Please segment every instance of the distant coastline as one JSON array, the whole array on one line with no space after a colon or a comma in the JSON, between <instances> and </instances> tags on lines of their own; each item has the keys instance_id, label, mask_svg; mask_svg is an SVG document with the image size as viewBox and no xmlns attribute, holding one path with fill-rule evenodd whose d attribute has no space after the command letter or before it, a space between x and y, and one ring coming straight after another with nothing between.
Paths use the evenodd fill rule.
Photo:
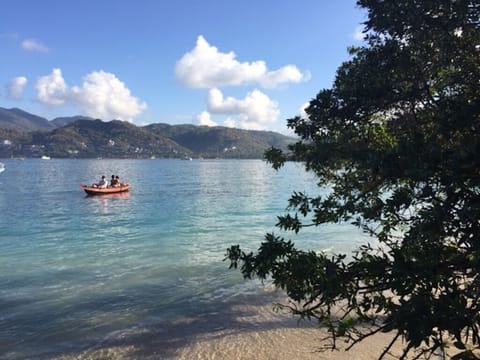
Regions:
<instances>
[{"instance_id":1,"label":"distant coastline","mask_svg":"<svg viewBox=\"0 0 480 360\"><path fill-rule=\"evenodd\" d=\"M68 118L55 119L50 121L19 109L8 109L0 108L0 158L40 158L45 155L54 158L121 158L125 159L186 158L198 159L203 158L244 159L262 159L266 149L273 147L286 150L296 139L279 133L268 131L247 130L217 126L213 127L189 125L152 124L140 127L125 121L114 120L107 122L101 120L75 116Z\"/></svg>"}]
</instances>

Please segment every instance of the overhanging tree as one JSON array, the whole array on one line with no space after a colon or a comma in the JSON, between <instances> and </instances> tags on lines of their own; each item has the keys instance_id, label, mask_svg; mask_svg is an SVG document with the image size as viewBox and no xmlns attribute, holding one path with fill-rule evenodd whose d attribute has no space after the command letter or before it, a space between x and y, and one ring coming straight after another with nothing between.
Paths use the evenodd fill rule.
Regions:
<instances>
[{"instance_id":1,"label":"overhanging tree","mask_svg":"<svg viewBox=\"0 0 480 360\"><path fill-rule=\"evenodd\" d=\"M257 253L244 253L237 244L226 251L232 267L240 266L244 277L271 278L276 286L284 289L293 301L287 306L298 316L317 319L328 326L334 348L338 336L346 336L353 345L378 332L393 332L393 341L378 358L384 357L396 340L405 340L403 358L410 354L427 357L451 343L461 350L461 358L474 357L473 349L478 347L480 339L480 142L480 4L478 0L358 0L357 4L368 11L368 19L365 23L366 46L350 49L351 59L339 67L332 88L320 91L306 110L307 118L295 117L287 122L301 139L290 148L292 157L318 176L319 185L332 190L320 197L295 191L289 201L289 214L280 217L277 226L284 230L301 231L303 227L333 222L351 222L378 240L375 246L366 244L358 248L351 257L298 250L291 241L268 233ZM265 155L274 168L280 168L286 160L286 154L272 148Z\"/></svg>"}]
</instances>

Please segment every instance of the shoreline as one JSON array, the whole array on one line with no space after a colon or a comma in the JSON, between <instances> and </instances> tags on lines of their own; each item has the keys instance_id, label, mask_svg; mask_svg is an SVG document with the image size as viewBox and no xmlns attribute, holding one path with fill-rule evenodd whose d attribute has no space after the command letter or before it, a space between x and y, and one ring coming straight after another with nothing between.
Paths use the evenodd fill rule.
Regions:
<instances>
[{"instance_id":1,"label":"shoreline","mask_svg":"<svg viewBox=\"0 0 480 360\"><path fill-rule=\"evenodd\" d=\"M341 339L337 343L339 350L319 350L327 343L320 340L327 336L326 328L318 328L314 322L302 321L285 311L273 311L274 302L285 298L276 290L264 294L240 296L241 300L212 311L189 317L184 317L168 323L164 322L122 331L115 334L93 346L80 352L60 355L52 358L58 360L113 359L117 360L144 359L178 359L182 360L193 359L211 359L262 360L329 359L336 360L348 358L367 360L378 358L384 348L392 339L392 335L380 333L356 345L347 352L343 349L347 346ZM396 356L402 353L399 345L393 349ZM386 356L385 359L394 359L394 356Z\"/></svg>"}]
</instances>

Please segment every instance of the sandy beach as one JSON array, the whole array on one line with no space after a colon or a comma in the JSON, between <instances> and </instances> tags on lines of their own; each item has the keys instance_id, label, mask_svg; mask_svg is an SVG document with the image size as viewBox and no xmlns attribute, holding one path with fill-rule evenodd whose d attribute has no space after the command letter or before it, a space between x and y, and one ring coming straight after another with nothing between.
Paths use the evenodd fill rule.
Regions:
<instances>
[{"instance_id":1,"label":"sandy beach","mask_svg":"<svg viewBox=\"0 0 480 360\"><path fill-rule=\"evenodd\" d=\"M249 360L342 359L377 359L391 339L391 334L379 334L357 345L346 353L345 349L346 345L339 341L339 351L320 350L326 343L320 340L326 336L325 329L318 328L314 323L302 321L285 312L273 311L273 300L279 294L262 296L249 295L244 302L227 306L216 311L192 318L187 317L168 324L162 323L157 326L133 329L104 340L94 347L75 354L62 355L56 360L79 359L188 359L217 360L230 359ZM394 351L393 355L399 355L401 349L399 345ZM394 359L394 356L387 356L386 359Z\"/></svg>"}]
</instances>

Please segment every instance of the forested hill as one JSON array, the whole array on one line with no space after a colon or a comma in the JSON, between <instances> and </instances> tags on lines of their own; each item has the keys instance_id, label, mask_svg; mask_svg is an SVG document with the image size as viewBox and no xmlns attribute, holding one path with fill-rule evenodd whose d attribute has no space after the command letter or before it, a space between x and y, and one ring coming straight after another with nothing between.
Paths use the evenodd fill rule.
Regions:
<instances>
[{"instance_id":1,"label":"forested hill","mask_svg":"<svg viewBox=\"0 0 480 360\"><path fill-rule=\"evenodd\" d=\"M70 117L54 119L50 121L19 109L0 109L0 158L21 157L40 157L44 155L57 158L182 158L186 157L199 158L263 158L264 151L272 146L284 149L295 139L275 132L246 130L223 127L210 127L190 125L151 124L147 126L139 127L127 122L116 120L108 122L82 117Z\"/></svg>"}]
</instances>

